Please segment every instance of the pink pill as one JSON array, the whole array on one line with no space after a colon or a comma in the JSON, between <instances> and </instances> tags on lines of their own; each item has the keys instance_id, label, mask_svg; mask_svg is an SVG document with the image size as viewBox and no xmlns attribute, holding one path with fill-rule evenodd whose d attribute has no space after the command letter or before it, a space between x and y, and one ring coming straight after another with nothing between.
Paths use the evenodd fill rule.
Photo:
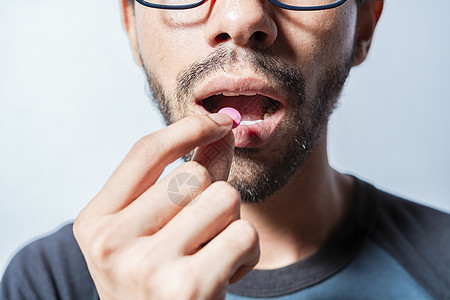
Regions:
<instances>
[{"instance_id":1,"label":"pink pill","mask_svg":"<svg viewBox=\"0 0 450 300\"><path fill-rule=\"evenodd\" d=\"M232 129L238 127L241 121L241 116L239 112L235 109L230 107L224 107L217 112L220 113L224 113L229 115L233 120L233 124Z\"/></svg>"}]
</instances>

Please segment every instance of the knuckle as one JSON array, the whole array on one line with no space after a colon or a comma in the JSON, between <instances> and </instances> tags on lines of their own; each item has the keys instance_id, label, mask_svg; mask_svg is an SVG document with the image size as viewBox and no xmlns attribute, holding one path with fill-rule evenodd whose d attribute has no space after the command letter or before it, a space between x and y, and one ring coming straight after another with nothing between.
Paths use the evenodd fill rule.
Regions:
<instances>
[{"instance_id":1,"label":"knuckle","mask_svg":"<svg viewBox=\"0 0 450 300\"><path fill-rule=\"evenodd\" d=\"M259 238L258 234L256 230L251 223L243 219L239 219L230 224L230 225L237 234L235 236L240 237L233 240L233 244L238 250L245 251L250 251L258 247L259 242Z\"/></svg>"},{"instance_id":2,"label":"knuckle","mask_svg":"<svg viewBox=\"0 0 450 300\"><path fill-rule=\"evenodd\" d=\"M152 156L148 154L153 154L162 153L161 139L159 137L158 132L156 132L149 135L145 136L141 138L135 143L130 152L136 155L141 155L145 157L150 157Z\"/></svg>"},{"instance_id":3,"label":"knuckle","mask_svg":"<svg viewBox=\"0 0 450 300\"><path fill-rule=\"evenodd\" d=\"M199 163L195 161L189 161L184 164L184 169L187 173L188 172L198 179L202 187L206 187L210 185L212 181L210 175L208 171L204 166Z\"/></svg>"},{"instance_id":4,"label":"knuckle","mask_svg":"<svg viewBox=\"0 0 450 300\"><path fill-rule=\"evenodd\" d=\"M225 181L218 181L213 184L214 186L214 190L217 190L215 199L226 211L231 212L238 212L240 208L240 196L237 190Z\"/></svg>"},{"instance_id":5,"label":"knuckle","mask_svg":"<svg viewBox=\"0 0 450 300\"><path fill-rule=\"evenodd\" d=\"M108 260L108 258L111 252L109 247L106 247L104 243L103 244L101 239L92 242L91 248L89 252L90 252L90 259L94 264L96 266L100 268L103 268Z\"/></svg>"},{"instance_id":6,"label":"knuckle","mask_svg":"<svg viewBox=\"0 0 450 300\"><path fill-rule=\"evenodd\" d=\"M88 215L87 207L80 212L76 218L73 223L72 230L75 238L78 244L83 248L84 244L89 244L89 241L92 235L92 228L96 226L95 221L95 220Z\"/></svg>"},{"instance_id":7,"label":"knuckle","mask_svg":"<svg viewBox=\"0 0 450 300\"><path fill-rule=\"evenodd\" d=\"M99 268L103 268L109 264L110 258L116 249L114 241L117 234L115 230L115 226L108 223L100 227L97 231L94 238L90 242L90 244L88 252L92 262Z\"/></svg>"}]
</instances>

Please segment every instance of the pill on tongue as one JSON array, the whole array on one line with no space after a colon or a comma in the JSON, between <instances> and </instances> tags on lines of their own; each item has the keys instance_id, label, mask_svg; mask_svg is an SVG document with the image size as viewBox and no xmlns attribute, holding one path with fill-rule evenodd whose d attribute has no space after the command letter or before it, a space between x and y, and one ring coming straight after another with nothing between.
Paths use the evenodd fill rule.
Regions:
<instances>
[{"instance_id":1,"label":"pill on tongue","mask_svg":"<svg viewBox=\"0 0 450 300\"><path fill-rule=\"evenodd\" d=\"M233 120L233 124L232 129L238 127L241 121L241 116L239 112L235 109L231 107L224 107L217 112L220 113L224 113L229 115Z\"/></svg>"}]
</instances>

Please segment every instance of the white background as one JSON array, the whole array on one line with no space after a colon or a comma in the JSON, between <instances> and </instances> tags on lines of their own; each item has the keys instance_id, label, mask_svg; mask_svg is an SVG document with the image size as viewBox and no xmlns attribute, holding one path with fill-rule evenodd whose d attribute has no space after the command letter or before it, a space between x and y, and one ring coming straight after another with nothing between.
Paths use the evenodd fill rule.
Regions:
<instances>
[{"instance_id":1,"label":"white background","mask_svg":"<svg viewBox=\"0 0 450 300\"><path fill-rule=\"evenodd\" d=\"M161 118L147 96L145 78L133 61L121 23L119 1L95 0L60 1L0 0L0 275L15 251L37 236L50 232L62 224L75 218L77 214L97 192L137 139L163 126ZM450 36L449 1L392 1L388 0L375 37L371 55L365 64L353 70L343 94L339 110L334 114L330 125L329 148L331 164L342 171L355 174L386 190L446 211L450 211L450 122L447 117L450 109L448 92L450 76Z\"/></svg>"}]
</instances>

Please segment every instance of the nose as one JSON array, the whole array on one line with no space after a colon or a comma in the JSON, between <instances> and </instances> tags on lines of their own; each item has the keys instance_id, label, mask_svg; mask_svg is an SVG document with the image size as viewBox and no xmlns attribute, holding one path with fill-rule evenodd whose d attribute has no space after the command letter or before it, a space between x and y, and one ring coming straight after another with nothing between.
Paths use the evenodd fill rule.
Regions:
<instances>
[{"instance_id":1,"label":"nose","mask_svg":"<svg viewBox=\"0 0 450 300\"><path fill-rule=\"evenodd\" d=\"M276 39L278 30L275 21L269 14L266 6L272 5L267 1L266 3L262 2L267 0L211 0L211 6L210 15L206 25L206 37L209 44L213 47L223 43L233 43L238 46L256 48L262 50L271 46Z\"/></svg>"}]
</instances>

